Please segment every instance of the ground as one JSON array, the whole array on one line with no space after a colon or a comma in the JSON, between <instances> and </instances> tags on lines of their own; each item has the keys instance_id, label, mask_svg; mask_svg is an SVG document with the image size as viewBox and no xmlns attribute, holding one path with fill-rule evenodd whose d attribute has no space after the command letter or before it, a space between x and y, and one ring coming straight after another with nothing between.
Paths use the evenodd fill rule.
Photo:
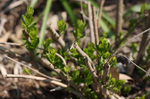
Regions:
<instances>
[{"instance_id":1,"label":"ground","mask_svg":"<svg viewBox=\"0 0 150 99\"><path fill-rule=\"evenodd\" d=\"M0 99L70 99L75 97L75 96L67 91L67 89L63 89L58 91L50 92L50 90L57 87L57 86L51 83L47 83L42 81L35 81L35 80L19 78L20 79L12 78L5 78L5 74L25 74L27 73L23 72L23 67L17 63L14 62L5 57L6 53L0 51L0 71L1 69L0 76ZM27 5L21 0L1 0L0 3L0 43L5 42L13 43L18 44L23 44L22 39L21 14L25 14ZM71 21L59 1L55 0L53 0L52 7L50 12L50 16L49 20L52 24L56 26L55 28L57 29L57 25L56 24L58 19L58 15L63 15L60 17L63 17L67 23L68 27L68 29L66 30L68 34L63 38L70 43L73 38L72 39L72 34L68 33L71 31L72 33L72 25L70 25ZM132 79L134 79L134 80L131 85L132 89L130 93L124 96L129 99L134 98L138 96L140 96L146 93L150 90L150 85L148 81L146 85L145 83L139 82L140 78L136 75L132 75ZM15 53L17 53L23 57L25 58L29 56L31 58L30 54L25 47L26 46L19 46L7 44L0 44L0 48L1 46L10 50ZM106 3L104 7L104 11L105 9L111 17L112 16L115 20L115 12L114 14L115 8L115 2L114 0L110 1L106 0ZM46 3L45 1L39 0L39 1L35 7L35 11L34 16L35 18L38 17L41 12L44 8ZM145 2L150 2L147 0L142 0L144 1L138 0L125 0L125 6L128 7ZM128 49L125 48L121 50L123 51L125 55L129 55L128 54L131 50L127 48ZM42 23L42 19L41 19L36 26L40 32L40 28ZM78 13L80 9L79 6L78 8L74 8L76 13ZM18 60L25 63L29 65L31 63L28 61L26 61ZM140 42L140 36L139 39L135 40L136 42ZM57 48L59 46L55 44L53 46ZM140 27L139 29L138 27L137 31L141 31ZM32 72L33 75L36 75L36 73ZM49 37L48 32L46 36L47 37ZM72 3L76 0L71 0ZM124 62L127 60L120 60ZM53 23L52 20L56 20ZM81 18L80 14L78 17ZM8 8L11 7L13 8Z\"/></svg>"}]
</instances>

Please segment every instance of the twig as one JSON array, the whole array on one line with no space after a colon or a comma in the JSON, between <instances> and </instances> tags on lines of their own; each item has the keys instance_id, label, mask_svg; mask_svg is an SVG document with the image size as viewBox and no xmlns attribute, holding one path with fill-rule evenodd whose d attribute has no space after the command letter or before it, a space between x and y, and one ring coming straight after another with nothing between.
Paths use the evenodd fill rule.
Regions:
<instances>
[{"instance_id":1,"label":"twig","mask_svg":"<svg viewBox=\"0 0 150 99\"><path fill-rule=\"evenodd\" d=\"M150 76L146 73L140 80L141 82L148 76ZM150 75L150 67L147 71Z\"/></svg>"},{"instance_id":2,"label":"twig","mask_svg":"<svg viewBox=\"0 0 150 99\"><path fill-rule=\"evenodd\" d=\"M83 57L87 57L87 58L92 65L93 63L90 57L81 49L77 43L76 41L73 45L74 49L75 47L76 49L80 56L81 55Z\"/></svg>"},{"instance_id":3,"label":"twig","mask_svg":"<svg viewBox=\"0 0 150 99\"><path fill-rule=\"evenodd\" d=\"M135 25L136 26L131 27L131 28L125 36L124 34L124 36L121 40L120 38L119 44L120 46L120 43L126 40L129 35L131 35L132 32L134 28L136 28L140 23L144 21L145 17L143 18L141 18L138 20L137 21Z\"/></svg>"},{"instance_id":4,"label":"twig","mask_svg":"<svg viewBox=\"0 0 150 99\"><path fill-rule=\"evenodd\" d=\"M60 87L57 87L53 89L50 90L50 92L55 92L53 91L61 90L63 88L59 86Z\"/></svg>"},{"instance_id":5,"label":"twig","mask_svg":"<svg viewBox=\"0 0 150 99\"><path fill-rule=\"evenodd\" d=\"M116 27L115 40L115 48L118 48L119 44L118 46L119 39L118 36L119 34L122 30L122 23L123 9L123 0L117 0L117 6L116 19Z\"/></svg>"},{"instance_id":6,"label":"twig","mask_svg":"<svg viewBox=\"0 0 150 99\"><path fill-rule=\"evenodd\" d=\"M89 56L81 49L77 43L76 41L73 46L75 49L76 47L76 50L80 56L85 57L86 57L92 66L92 67L96 73L96 69L93 63L93 62Z\"/></svg>"},{"instance_id":7,"label":"twig","mask_svg":"<svg viewBox=\"0 0 150 99\"><path fill-rule=\"evenodd\" d=\"M98 33L98 29L97 25L98 27L97 22L96 13L96 9L93 5L92 9L93 7L93 14L94 24L94 28L95 40L95 44L97 44L98 46L99 42L99 37Z\"/></svg>"},{"instance_id":8,"label":"twig","mask_svg":"<svg viewBox=\"0 0 150 99\"><path fill-rule=\"evenodd\" d=\"M84 23L87 22L85 20L83 7L82 1L80 1L81 9L80 13L81 13Z\"/></svg>"},{"instance_id":9,"label":"twig","mask_svg":"<svg viewBox=\"0 0 150 99\"><path fill-rule=\"evenodd\" d=\"M49 66L49 68L56 72L60 77L64 80L75 89L77 90L75 91L79 91L79 87L73 82L71 80L66 74L59 69L54 68L53 64L50 63Z\"/></svg>"},{"instance_id":10,"label":"twig","mask_svg":"<svg viewBox=\"0 0 150 99\"><path fill-rule=\"evenodd\" d=\"M92 76L94 81L96 84L98 88L97 92L100 94L101 94L106 98L108 95L109 97L109 93L108 90L105 89L102 84L98 82L98 76L96 74L95 70L93 70L91 65L88 59L88 58L85 57L85 61L86 65ZM100 92L102 93L99 93Z\"/></svg>"},{"instance_id":11,"label":"twig","mask_svg":"<svg viewBox=\"0 0 150 99\"><path fill-rule=\"evenodd\" d=\"M103 7L105 0L99 0L100 5L98 18L98 28L100 28L100 24L102 13Z\"/></svg>"},{"instance_id":12,"label":"twig","mask_svg":"<svg viewBox=\"0 0 150 99\"><path fill-rule=\"evenodd\" d=\"M149 34L150 32L149 33L143 34L142 40L140 45L140 48L138 52L138 54L136 59L136 62L138 64L143 61L142 57L143 58L143 55L149 42ZM146 28L149 28L150 27L150 11L146 21L145 26ZM140 60L141 60L141 61ZM140 62L139 61L140 61Z\"/></svg>"},{"instance_id":13,"label":"twig","mask_svg":"<svg viewBox=\"0 0 150 99\"><path fill-rule=\"evenodd\" d=\"M4 28L4 25L7 21L7 19L3 18L1 19L0 30L0 36L1 36L3 28Z\"/></svg>"},{"instance_id":14,"label":"twig","mask_svg":"<svg viewBox=\"0 0 150 99\"><path fill-rule=\"evenodd\" d=\"M89 20L89 18L85 15L83 11L80 11L81 14L84 20Z\"/></svg>"},{"instance_id":15,"label":"twig","mask_svg":"<svg viewBox=\"0 0 150 99\"><path fill-rule=\"evenodd\" d=\"M110 66L109 63L106 63L104 66L103 74L102 79L103 84L107 83L106 82L106 79L108 75L110 70Z\"/></svg>"},{"instance_id":16,"label":"twig","mask_svg":"<svg viewBox=\"0 0 150 99\"><path fill-rule=\"evenodd\" d=\"M94 30L95 40L95 44L98 45L99 43L99 38L98 31L98 27L96 15L96 9L93 5L92 9L93 7L93 16L94 20L93 18L94 22ZM99 59L98 52L96 49L97 61L97 63L99 63Z\"/></svg>"},{"instance_id":17,"label":"twig","mask_svg":"<svg viewBox=\"0 0 150 99\"><path fill-rule=\"evenodd\" d=\"M71 56L71 52L70 52L68 47L66 45L64 41L59 35L53 27L51 24L48 29L49 29L49 30L57 41L64 50L66 50L70 58L74 61L78 60L77 59Z\"/></svg>"},{"instance_id":18,"label":"twig","mask_svg":"<svg viewBox=\"0 0 150 99\"><path fill-rule=\"evenodd\" d=\"M10 56L10 57L15 57L15 58L18 58L20 60L28 61L29 62L30 61L31 62L30 58L31 59L30 57L25 58L20 56L19 54L17 54L1 46L0 46L0 51L1 51L7 54L8 56ZM42 70L44 74L45 73L46 74L49 75L49 73L44 68L35 62L36 65L34 65L38 67L39 70ZM49 77L48 75L47 77ZM32 61L33 64L33 61ZM45 75L46 76L46 75Z\"/></svg>"},{"instance_id":19,"label":"twig","mask_svg":"<svg viewBox=\"0 0 150 99\"><path fill-rule=\"evenodd\" d=\"M52 83L59 86L66 88L69 87L67 85L62 83L55 80L45 79L47 78L35 76L29 75L22 75L18 74L20 75L15 74L17 75L13 74L6 74L6 76L4 77L9 78L23 78L30 79L43 81Z\"/></svg>"},{"instance_id":20,"label":"twig","mask_svg":"<svg viewBox=\"0 0 150 99\"><path fill-rule=\"evenodd\" d=\"M22 66L26 67L31 70L37 73L42 76L47 78L51 80L62 81L55 78L50 77L44 74L33 68L31 68L31 67L24 64L15 60L8 56L4 56L11 60L22 65Z\"/></svg>"},{"instance_id":21,"label":"twig","mask_svg":"<svg viewBox=\"0 0 150 99\"><path fill-rule=\"evenodd\" d=\"M7 42L0 42L0 44L7 45L20 46L24 46L26 44L24 43L25 44L20 44Z\"/></svg>"},{"instance_id":22,"label":"twig","mask_svg":"<svg viewBox=\"0 0 150 99\"><path fill-rule=\"evenodd\" d=\"M63 49L66 49L67 48L65 42L64 41L59 35L53 27L54 26L50 25L49 28L48 28L53 35L54 37L58 42Z\"/></svg>"},{"instance_id":23,"label":"twig","mask_svg":"<svg viewBox=\"0 0 150 99\"><path fill-rule=\"evenodd\" d=\"M117 51L118 52L125 46L129 43L131 42L139 36L142 35L149 32L147 31L150 31L150 28L149 28L144 31L133 37L127 41L124 45L117 49L113 55L112 56L116 55Z\"/></svg>"},{"instance_id":24,"label":"twig","mask_svg":"<svg viewBox=\"0 0 150 99\"><path fill-rule=\"evenodd\" d=\"M56 72L60 77L61 78L64 80L70 85L74 88L79 91L79 89L77 85L73 82L71 80L64 72L57 68L55 68L55 66L49 62L50 61L44 60L42 59L40 62L42 66L43 66L52 70Z\"/></svg>"},{"instance_id":25,"label":"twig","mask_svg":"<svg viewBox=\"0 0 150 99\"><path fill-rule=\"evenodd\" d=\"M61 79L65 80L68 83L68 85L70 85L71 87L68 86L68 89L71 89L73 94L74 93L76 95L80 97L84 98L84 96L81 93L80 89L79 88L70 78L70 77L67 76L64 72L59 69L57 69L53 66L54 65L48 62L48 63L47 62L44 62L42 60L40 61L42 65L44 65L46 67L50 68L51 70L55 71L59 75ZM73 87L71 88L71 87ZM75 88L73 89L73 88ZM76 89L74 90L74 89Z\"/></svg>"},{"instance_id":26,"label":"twig","mask_svg":"<svg viewBox=\"0 0 150 99\"><path fill-rule=\"evenodd\" d=\"M0 71L2 75L2 77L5 77L6 73L7 75L7 70L6 69L2 63L0 63Z\"/></svg>"},{"instance_id":27,"label":"twig","mask_svg":"<svg viewBox=\"0 0 150 99\"><path fill-rule=\"evenodd\" d=\"M64 65L67 66L66 60L65 62L65 60L60 54L56 53L55 52L56 56L57 56L62 60ZM67 68L68 68L69 67L67 67Z\"/></svg>"},{"instance_id":28,"label":"twig","mask_svg":"<svg viewBox=\"0 0 150 99\"><path fill-rule=\"evenodd\" d=\"M1 11L0 10L0 14L4 13L20 5L24 2L20 0L20 1L13 2L12 4L11 4L5 9Z\"/></svg>"},{"instance_id":29,"label":"twig","mask_svg":"<svg viewBox=\"0 0 150 99\"><path fill-rule=\"evenodd\" d=\"M128 60L135 66L144 72L149 76L150 76L150 74L142 68L129 59L125 56L124 55L120 55L126 58Z\"/></svg>"},{"instance_id":30,"label":"twig","mask_svg":"<svg viewBox=\"0 0 150 99\"><path fill-rule=\"evenodd\" d=\"M67 68L68 68L67 65L66 61L59 53L55 53L55 55L59 57L63 62L63 63L66 67ZM46 49L37 47L37 49L43 50L48 52Z\"/></svg>"},{"instance_id":31,"label":"twig","mask_svg":"<svg viewBox=\"0 0 150 99\"><path fill-rule=\"evenodd\" d=\"M0 51L3 52L12 57L17 57L15 58L23 59L20 55L13 52L1 46L0 47Z\"/></svg>"},{"instance_id":32,"label":"twig","mask_svg":"<svg viewBox=\"0 0 150 99\"><path fill-rule=\"evenodd\" d=\"M88 13L89 21L88 19L89 23L90 31L91 39L91 41L94 45L95 43L94 30L93 24L92 15L91 4L88 0Z\"/></svg>"}]
</instances>

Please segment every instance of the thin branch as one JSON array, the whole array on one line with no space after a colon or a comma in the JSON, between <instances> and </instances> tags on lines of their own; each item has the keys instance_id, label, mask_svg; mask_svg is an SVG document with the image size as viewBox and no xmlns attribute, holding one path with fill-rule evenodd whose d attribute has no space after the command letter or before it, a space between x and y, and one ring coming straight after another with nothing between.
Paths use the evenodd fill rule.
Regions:
<instances>
[{"instance_id":1,"label":"thin branch","mask_svg":"<svg viewBox=\"0 0 150 99\"><path fill-rule=\"evenodd\" d=\"M49 68L56 72L60 77L64 80L75 89L77 90L75 91L79 91L79 87L69 78L66 74L59 69L54 68L53 64L50 63L49 66Z\"/></svg>"},{"instance_id":2,"label":"thin branch","mask_svg":"<svg viewBox=\"0 0 150 99\"><path fill-rule=\"evenodd\" d=\"M89 1L88 4L88 13L89 21L88 19L89 23L90 31L91 39L91 41L94 45L95 43L94 30L93 24L92 15L91 3Z\"/></svg>"},{"instance_id":3,"label":"thin branch","mask_svg":"<svg viewBox=\"0 0 150 99\"><path fill-rule=\"evenodd\" d=\"M100 5L98 18L98 28L100 28L100 24L102 13L103 7L105 0L99 0Z\"/></svg>"},{"instance_id":4,"label":"thin branch","mask_svg":"<svg viewBox=\"0 0 150 99\"><path fill-rule=\"evenodd\" d=\"M82 1L80 1L81 9L80 13L81 13L84 23L86 22L84 15L83 5Z\"/></svg>"},{"instance_id":5,"label":"thin branch","mask_svg":"<svg viewBox=\"0 0 150 99\"><path fill-rule=\"evenodd\" d=\"M149 42L149 34L150 32L145 34L143 34L143 36L142 36L142 40L140 45L140 48L138 52L138 54L136 59L136 62L138 64L143 61L142 57L143 58L144 53ZM148 28L150 27L150 11L149 11L149 14L148 16L145 23L145 27ZM141 61L140 60L141 60ZM140 62L139 61L140 61Z\"/></svg>"},{"instance_id":6,"label":"thin branch","mask_svg":"<svg viewBox=\"0 0 150 99\"><path fill-rule=\"evenodd\" d=\"M55 52L56 56L57 56L62 60L64 65L67 66L66 60L65 62L65 60L60 54L56 53ZM67 68L68 68L69 67L67 67Z\"/></svg>"},{"instance_id":7,"label":"thin branch","mask_svg":"<svg viewBox=\"0 0 150 99\"><path fill-rule=\"evenodd\" d=\"M37 73L38 74L51 80L61 81L61 80L54 78L48 76L44 74L33 68L31 68L31 67L24 64L15 60L8 56L4 56L11 60L22 65L23 66Z\"/></svg>"},{"instance_id":8,"label":"thin branch","mask_svg":"<svg viewBox=\"0 0 150 99\"><path fill-rule=\"evenodd\" d=\"M14 8L22 4L24 2L22 0L14 2L7 7L6 8L6 9L0 11L0 15L1 14L13 9Z\"/></svg>"},{"instance_id":9,"label":"thin branch","mask_svg":"<svg viewBox=\"0 0 150 99\"><path fill-rule=\"evenodd\" d=\"M1 36L4 26L7 21L7 19L3 18L1 18L0 31L0 36Z\"/></svg>"},{"instance_id":10,"label":"thin branch","mask_svg":"<svg viewBox=\"0 0 150 99\"><path fill-rule=\"evenodd\" d=\"M52 92L57 91L62 89L62 87L58 86L60 87L57 87L53 89L50 90L50 92Z\"/></svg>"},{"instance_id":11,"label":"thin branch","mask_svg":"<svg viewBox=\"0 0 150 99\"><path fill-rule=\"evenodd\" d=\"M132 34L133 29L139 26L140 23L144 21L145 17L143 18L138 19L135 25L136 26L131 27L131 28L125 36L121 39L120 38L119 44L120 46L120 42L121 43L126 40L128 36Z\"/></svg>"},{"instance_id":12,"label":"thin branch","mask_svg":"<svg viewBox=\"0 0 150 99\"><path fill-rule=\"evenodd\" d=\"M120 55L124 57L129 61L135 66L144 72L149 76L150 76L150 74L142 68L129 59L125 56L124 55Z\"/></svg>"},{"instance_id":13,"label":"thin branch","mask_svg":"<svg viewBox=\"0 0 150 99\"><path fill-rule=\"evenodd\" d=\"M26 44L24 43L25 44L20 44L7 42L0 42L0 44L7 45L20 46L24 46Z\"/></svg>"},{"instance_id":14,"label":"thin branch","mask_svg":"<svg viewBox=\"0 0 150 99\"><path fill-rule=\"evenodd\" d=\"M64 64L68 70L68 67L66 61L59 53L55 53L55 55L59 57L63 62L63 66ZM48 52L46 49L37 47L37 49L38 49Z\"/></svg>"},{"instance_id":15,"label":"thin branch","mask_svg":"<svg viewBox=\"0 0 150 99\"><path fill-rule=\"evenodd\" d=\"M87 58L91 64L92 63L93 63L90 57L81 49L77 43L76 41L73 45L74 49L75 47L76 49L80 56L81 55L83 57L87 57Z\"/></svg>"},{"instance_id":16,"label":"thin branch","mask_svg":"<svg viewBox=\"0 0 150 99\"><path fill-rule=\"evenodd\" d=\"M118 44L119 40L118 36L119 34L122 30L122 23L123 9L123 0L117 0L117 6L116 19L116 27L115 40L116 40L115 43L115 48L118 48L119 44L118 46L119 42Z\"/></svg>"},{"instance_id":17,"label":"thin branch","mask_svg":"<svg viewBox=\"0 0 150 99\"><path fill-rule=\"evenodd\" d=\"M112 56L116 55L117 51L118 52L125 46L129 43L136 39L137 37L146 33L148 33L149 30L150 32L150 28L146 29L145 31L143 31L137 35L128 40L124 45L117 49L113 55Z\"/></svg>"},{"instance_id":18,"label":"thin branch","mask_svg":"<svg viewBox=\"0 0 150 99\"><path fill-rule=\"evenodd\" d=\"M47 79L43 77L34 76L30 75L22 75L18 74L20 75L15 74L17 75L13 74L8 74L7 73L6 78L23 78L37 80L42 81L49 82L62 87L67 88L68 86L67 85L57 81L53 80Z\"/></svg>"},{"instance_id":19,"label":"thin branch","mask_svg":"<svg viewBox=\"0 0 150 99\"><path fill-rule=\"evenodd\" d=\"M96 84L98 88L97 93L98 91L98 94L102 94L106 99L107 95L108 97L109 95L108 89L107 91L102 84L98 82L98 76L96 74L95 70L93 70L91 65L87 57L83 57L85 58L85 61L86 65L92 76L94 81ZM100 91L102 93L99 93Z\"/></svg>"},{"instance_id":20,"label":"thin branch","mask_svg":"<svg viewBox=\"0 0 150 99\"><path fill-rule=\"evenodd\" d=\"M76 48L76 50L80 56L85 57L86 57L92 66L92 67L95 71L96 73L96 69L93 63L93 62L89 56L81 49L77 43L76 41L73 45L74 48Z\"/></svg>"},{"instance_id":21,"label":"thin branch","mask_svg":"<svg viewBox=\"0 0 150 99\"><path fill-rule=\"evenodd\" d=\"M98 27L96 15L96 9L93 5L92 9L93 7L93 11L94 25L94 30L95 40L95 44L98 45L99 43L99 38L98 31ZM97 63L99 63L99 59L98 52L96 49L97 61Z\"/></svg>"},{"instance_id":22,"label":"thin branch","mask_svg":"<svg viewBox=\"0 0 150 99\"><path fill-rule=\"evenodd\" d=\"M23 59L20 55L13 52L1 46L0 47L0 51L7 54L8 55L12 57L17 57L15 58Z\"/></svg>"},{"instance_id":23,"label":"thin branch","mask_svg":"<svg viewBox=\"0 0 150 99\"><path fill-rule=\"evenodd\" d=\"M95 40L95 44L97 44L98 46L99 42L99 37L98 33L98 29L97 25L98 27L97 22L96 13L96 9L93 5L92 9L93 7L93 14L94 24L94 28Z\"/></svg>"},{"instance_id":24,"label":"thin branch","mask_svg":"<svg viewBox=\"0 0 150 99\"><path fill-rule=\"evenodd\" d=\"M57 41L64 50L66 50L70 58L74 61L78 60L77 59L71 56L71 52L70 52L68 47L66 45L64 41L59 35L53 27L51 24L48 29L49 29L49 30Z\"/></svg>"},{"instance_id":25,"label":"thin branch","mask_svg":"<svg viewBox=\"0 0 150 99\"><path fill-rule=\"evenodd\" d=\"M110 66L109 63L106 63L104 66L103 74L102 79L103 84L107 83L106 82L106 79L108 75L110 70Z\"/></svg>"},{"instance_id":26,"label":"thin branch","mask_svg":"<svg viewBox=\"0 0 150 99\"><path fill-rule=\"evenodd\" d=\"M146 74L140 79L141 82L148 76L150 75ZM146 71L149 73L150 73L150 68Z\"/></svg>"},{"instance_id":27,"label":"thin branch","mask_svg":"<svg viewBox=\"0 0 150 99\"><path fill-rule=\"evenodd\" d=\"M60 77L62 79L68 83L68 85L70 85L71 87L68 87L68 89L72 90L71 92L78 96L84 98L84 96L81 94L82 92L80 91L80 88L71 80L69 76L66 75L64 72L59 69L57 69L53 66L54 65L48 62L48 63L44 61L41 60L40 63L44 66L50 68L51 70L55 71ZM73 89L73 88L75 88ZM72 88L71 87L72 87ZM75 89L75 90L74 90Z\"/></svg>"},{"instance_id":28,"label":"thin branch","mask_svg":"<svg viewBox=\"0 0 150 99\"><path fill-rule=\"evenodd\" d=\"M54 37L58 42L63 49L66 49L67 48L65 42L64 41L59 35L53 27L54 26L50 25L49 28L48 28L53 35Z\"/></svg>"},{"instance_id":29,"label":"thin branch","mask_svg":"<svg viewBox=\"0 0 150 99\"><path fill-rule=\"evenodd\" d=\"M85 15L83 11L80 11L81 14L84 20L89 20L89 18Z\"/></svg>"}]
</instances>

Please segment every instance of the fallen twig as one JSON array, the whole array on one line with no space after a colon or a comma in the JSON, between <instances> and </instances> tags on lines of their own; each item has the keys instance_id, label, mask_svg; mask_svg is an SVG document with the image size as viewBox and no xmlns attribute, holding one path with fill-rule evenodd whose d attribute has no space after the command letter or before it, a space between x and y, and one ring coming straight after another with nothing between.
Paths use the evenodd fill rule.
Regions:
<instances>
[{"instance_id":1,"label":"fallen twig","mask_svg":"<svg viewBox=\"0 0 150 99\"><path fill-rule=\"evenodd\" d=\"M26 67L31 70L37 73L42 76L47 78L51 80L61 81L61 80L54 78L48 76L44 74L33 68L31 68L31 67L24 64L15 60L8 56L6 56L7 58L15 62L20 64L25 67Z\"/></svg>"},{"instance_id":2,"label":"fallen twig","mask_svg":"<svg viewBox=\"0 0 150 99\"><path fill-rule=\"evenodd\" d=\"M7 7L6 8L6 9L0 11L0 15L2 13L4 13L18 6L22 4L24 2L22 0L14 2Z\"/></svg>"},{"instance_id":3,"label":"fallen twig","mask_svg":"<svg viewBox=\"0 0 150 99\"><path fill-rule=\"evenodd\" d=\"M52 80L48 79L47 79L43 77L34 76L30 75L22 75L18 74L20 75L16 74L6 74L6 76L4 77L9 78L23 78L30 79L43 81L52 83L59 86L66 88L69 87L67 85L62 83L55 80L50 79Z\"/></svg>"}]
</instances>

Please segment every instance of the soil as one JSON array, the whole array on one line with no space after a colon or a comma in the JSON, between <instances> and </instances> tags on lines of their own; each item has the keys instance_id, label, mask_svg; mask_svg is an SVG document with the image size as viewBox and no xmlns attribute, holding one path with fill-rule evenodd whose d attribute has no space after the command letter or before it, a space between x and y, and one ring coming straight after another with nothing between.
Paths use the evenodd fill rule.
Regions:
<instances>
[{"instance_id":1,"label":"soil","mask_svg":"<svg viewBox=\"0 0 150 99\"><path fill-rule=\"evenodd\" d=\"M46 83L46 82L20 78L19 79L13 78L5 78L5 73L10 74L25 74L27 73L23 72L23 67L12 61L11 61L5 57L6 53L0 51L0 70L4 70L0 72L0 99L72 99L76 98L75 96L67 91L67 89L62 89L57 91L51 92L49 91L52 89L57 87L59 87L51 83ZM4 25L0 31L0 42L6 42L18 44L23 44L22 41L22 34L21 19L21 15L26 13L26 8L27 8L25 3L18 0L0 0L0 25L2 25L2 20L5 21ZM146 82L146 84L142 82L139 82L140 79L138 75L136 75L136 73L131 75L132 79L134 79L134 81L130 84L132 88L131 92L127 95L123 95L129 99L134 98L138 96L143 96L141 95L145 94L150 91L150 81ZM15 53L17 53L23 57L25 58L29 56L30 58L30 59L26 59L29 61L23 62L26 64L31 64L28 62L33 60L29 60L31 59L31 53L27 51L25 47L6 44L0 44L0 46L2 46L10 50ZM60 14L60 13L65 11L63 7L58 0L53 0L52 7L50 12L50 16L52 16ZM107 9L108 14L112 16L115 20L115 15L114 11L115 11L115 0L106 0L106 3L103 10ZM38 17L44 8L47 2L43 0L39 0L39 1L35 7L34 18ZM149 0L125 0L125 7L130 7L134 5L139 4L146 2L150 2ZM68 42L72 42L72 34L68 33L73 30L72 27L70 19L69 20L68 16L66 22L68 26L67 34L66 41ZM124 55L128 55L131 51L128 46L122 50ZM122 57L118 58L118 62L120 62L124 64L128 63L126 59L122 59ZM39 31L42 23L42 19L37 23L37 27ZM76 13L78 13L80 9L78 6L73 6ZM10 9L9 10L9 6L11 6L11 5L15 5L16 6ZM136 32L141 31L143 30L139 27ZM70 2L72 5L75 0L71 0ZM36 73L32 72L30 72L34 75L38 75ZM58 48L59 46L55 44L54 47ZM136 41L140 42L141 37ZM48 32L45 37L49 37ZM19 2L18 6L14 3L18 3ZM82 16L78 15L79 19ZM17 70L17 73L14 71ZM106 8L111 7L108 9ZM24 61L19 60L22 62ZM112 10L113 7L114 10ZM147 98L148 99L148 95Z\"/></svg>"}]
</instances>

